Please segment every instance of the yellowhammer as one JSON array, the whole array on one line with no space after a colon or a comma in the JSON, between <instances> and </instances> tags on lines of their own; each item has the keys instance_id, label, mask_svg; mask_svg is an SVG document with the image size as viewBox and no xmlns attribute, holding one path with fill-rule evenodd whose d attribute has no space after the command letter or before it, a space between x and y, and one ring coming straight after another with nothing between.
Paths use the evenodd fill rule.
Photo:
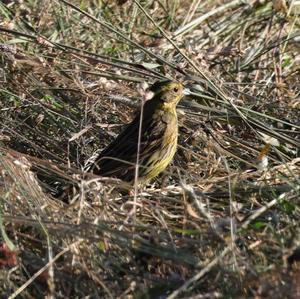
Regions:
<instances>
[{"instance_id":1,"label":"yellowhammer","mask_svg":"<svg viewBox=\"0 0 300 299\"><path fill-rule=\"evenodd\" d=\"M173 158L177 147L178 125L176 107L178 103L184 95L184 88L180 82L158 82L152 85L150 90L155 94L150 100L146 101L142 109L138 112L136 116L107 148L103 150L100 154L87 169L98 175L105 176L116 177L128 182L133 182L135 178L135 173L137 162L139 166L138 171L138 183L145 183L156 176L166 168ZM141 123L141 130L139 128Z\"/></svg>"}]
</instances>

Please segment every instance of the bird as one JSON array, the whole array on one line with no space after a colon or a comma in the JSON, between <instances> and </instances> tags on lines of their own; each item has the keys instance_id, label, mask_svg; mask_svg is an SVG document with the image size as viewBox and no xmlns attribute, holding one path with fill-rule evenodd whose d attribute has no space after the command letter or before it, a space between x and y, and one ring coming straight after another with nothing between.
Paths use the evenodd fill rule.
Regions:
<instances>
[{"instance_id":1,"label":"bird","mask_svg":"<svg viewBox=\"0 0 300 299\"><path fill-rule=\"evenodd\" d=\"M153 94L152 98L144 102L143 106L139 109L131 123L125 126L124 130L97 156L93 160L86 168L86 170L100 176L117 178L130 183L135 182L136 172L136 165L138 165L138 184L145 184L162 172L169 165L173 158L177 149L178 129L178 122L176 108L178 103L188 91L180 82L168 80L155 82L149 89Z\"/></svg>"}]
</instances>

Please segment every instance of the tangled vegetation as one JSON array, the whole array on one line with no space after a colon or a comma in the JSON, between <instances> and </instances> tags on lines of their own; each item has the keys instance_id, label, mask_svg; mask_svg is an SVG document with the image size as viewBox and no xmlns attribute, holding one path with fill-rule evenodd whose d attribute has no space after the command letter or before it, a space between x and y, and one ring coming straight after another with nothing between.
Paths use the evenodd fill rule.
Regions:
<instances>
[{"instance_id":1,"label":"tangled vegetation","mask_svg":"<svg viewBox=\"0 0 300 299\"><path fill-rule=\"evenodd\" d=\"M2 0L0 6L0 228L0 293L3 298L209 298L300 298L300 256L299 222L300 148L300 40L299 1L267 0L242 1L156 0L143 1L133 0L20 1ZM118 179L97 176L84 171L84 165L94 152L102 149L113 140L141 104L140 86L164 79L173 79L184 83L192 92L179 103L179 146L172 165L145 188L133 188Z\"/></svg>"}]
</instances>

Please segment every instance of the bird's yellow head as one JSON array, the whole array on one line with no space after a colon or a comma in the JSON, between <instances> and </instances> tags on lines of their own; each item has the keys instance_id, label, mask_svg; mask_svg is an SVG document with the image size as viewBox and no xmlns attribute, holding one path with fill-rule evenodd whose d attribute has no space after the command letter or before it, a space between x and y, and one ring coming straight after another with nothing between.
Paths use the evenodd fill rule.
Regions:
<instances>
[{"instance_id":1,"label":"bird's yellow head","mask_svg":"<svg viewBox=\"0 0 300 299\"><path fill-rule=\"evenodd\" d=\"M184 95L184 88L182 84L178 82L172 81L173 82L168 81L170 82L157 83L153 85L151 89L154 93L155 94L155 98L159 99L159 100L162 105L164 109L175 109L178 103L182 98Z\"/></svg>"}]
</instances>

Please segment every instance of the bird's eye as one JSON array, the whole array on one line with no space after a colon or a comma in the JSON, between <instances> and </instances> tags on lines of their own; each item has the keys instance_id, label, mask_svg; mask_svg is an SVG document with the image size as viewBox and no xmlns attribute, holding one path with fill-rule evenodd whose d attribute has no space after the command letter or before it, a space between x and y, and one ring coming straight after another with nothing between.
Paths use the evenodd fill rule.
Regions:
<instances>
[{"instance_id":1,"label":"bird's eye","mask_svg":"<svg viewBox=\"0 0 300 299\"><path fill-rule=\"evenodd\" d=\"M179 89L176 87L174 87L173 90L174 92L178 92Z\"/></svg>"}]
</instances>

